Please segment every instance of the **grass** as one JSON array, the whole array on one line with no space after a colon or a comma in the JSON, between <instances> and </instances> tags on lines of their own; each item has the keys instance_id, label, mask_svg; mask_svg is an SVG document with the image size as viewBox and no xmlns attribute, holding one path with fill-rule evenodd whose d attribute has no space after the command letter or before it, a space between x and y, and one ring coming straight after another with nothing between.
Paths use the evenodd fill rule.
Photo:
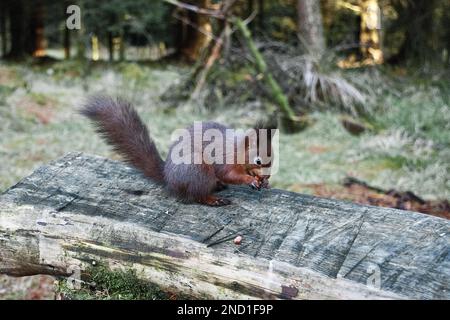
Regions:
<instances>
[{"instance_id":1,"label":"grass","mask_svg":"<svg viewBox=\"0 0 450 320\"><path fill-rule=\"evenodd\" d=\"M73 61L44 66L0 65L0 116L2 123L0 130L0 191L4 190L43 164L72 151L80 151L112 158L119 159L94 133L88 122L76 113L86 96L98 92L124 96L136 105L163 155L167 152L172 131L189 125L196 120L210 119L237 127L250 127L265 111L264 103L245 102L240 105L225 105L220 108L201 108L193 102L179 103L161 101L160 95L172 85L180 81L181 75L187 71L181 67L165 66L145 66L132 63L122 63L111 66L101 63L86 66ZM429 199L450 198L449 167L450 151L450 115L448 86L426 82L416 82L407 79L400 81L392 80L396 87L379 95L378 107L369 120L375 129L358 136L352 135L343 128L336 113L323 111L310 114L314 124L303 131L292 135L280 135L280 171L270 179L274 187L303 192L312 192L308 184L322 183L335 186L348 174L383 188L409 190Z\"/></svg>"}]
</instances>

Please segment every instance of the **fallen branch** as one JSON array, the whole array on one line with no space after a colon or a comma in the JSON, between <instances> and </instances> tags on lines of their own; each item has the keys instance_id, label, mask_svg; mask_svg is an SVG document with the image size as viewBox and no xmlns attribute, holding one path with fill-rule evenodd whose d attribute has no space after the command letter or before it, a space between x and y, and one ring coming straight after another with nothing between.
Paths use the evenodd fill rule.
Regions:
<instances>
[{"instance_id":1,"label":"fallen branch","mask_svg":"<svg viewBox=\"0 0 450 320\"><path fill-rule=\"evenodd\" d=\"M219 37L215 42L211 50L211 53L206 60L206 62L203 67L198 73L196 84L195 88L191 96L192 99L196 99L199 95L205 83L208 74L211 68L215 62L220 56L220 52L222 48L225 37L228 29L224 27Z\"/></svg>"}]
</instances>

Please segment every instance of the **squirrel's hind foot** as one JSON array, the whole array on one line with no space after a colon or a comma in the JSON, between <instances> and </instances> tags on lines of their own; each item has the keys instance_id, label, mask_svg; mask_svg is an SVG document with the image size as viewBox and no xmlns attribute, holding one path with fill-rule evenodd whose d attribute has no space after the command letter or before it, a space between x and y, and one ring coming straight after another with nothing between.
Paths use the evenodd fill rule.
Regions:
<instances>
[{"instance_id":1,"label":"squirrel's hind foot","mask_svg":"<svg viewBox=\"0 0 450 320\"><path fill-rule=\"evenodd\" d=\"M210 195L203 201L200 202L202 203L211 206L217 207L221 206L225 206L231 204L231 201L225 198L222 198Z\"/></svg>"}]
</instances>

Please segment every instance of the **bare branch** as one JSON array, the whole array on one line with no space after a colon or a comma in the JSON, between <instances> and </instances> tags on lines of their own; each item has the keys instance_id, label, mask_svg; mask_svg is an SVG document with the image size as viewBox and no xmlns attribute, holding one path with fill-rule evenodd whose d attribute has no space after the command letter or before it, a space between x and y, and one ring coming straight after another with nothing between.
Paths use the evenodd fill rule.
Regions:
<instances>
[{"instance_id":1,"label":"bare branch","mask_svg":"<svg viewBox=\"0 0 450 320\"><path fill-rule=\"evenodd\" d=\"M180 8L192 11L197 13L200 14L208 15L218 19L224 19L225 17L223 12L219 10L212 10L204 8L200 8L200 7L182 2L175 0L163 0L168 3L176 6Z\"/></svg>"},{"instance_id":2,"label":"bare branch","mask_svg":"<svg viewBox=\"0 0 450 320\"><path fill-rule=\"evenodd\" d=\"M218 41L218 39L213 33L205 31L204 29L200 27L196 24L191 22L190 20L178 15L175 12L172 16L176 19L177 19L186 24L189 25L194 28L199 32L208 37L209 37L215 41Z\"/></svg>"}]
</instances>

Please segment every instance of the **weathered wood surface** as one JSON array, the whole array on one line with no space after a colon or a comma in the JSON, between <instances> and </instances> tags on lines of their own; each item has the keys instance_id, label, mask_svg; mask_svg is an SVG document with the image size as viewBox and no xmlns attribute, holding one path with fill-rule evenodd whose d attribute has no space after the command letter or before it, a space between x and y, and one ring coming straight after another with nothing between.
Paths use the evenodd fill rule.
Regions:
<instances>
[{"instance_id":1,"label":"weathered wood surface","mask_svg":"<svg viewBox=\"0 0 450 320\"><path fill-rule=\"evenodd\" d=\"M277 190L254 191L244 187L231 188L223 193L234 201L231 206L214 208L192 204L181 204L167 195L162 188L145 179L136 171L119 162L73 152L39 169L0 196L0 273L15 275L45 274L68 275L76 264L84 266L92 261L102 261L113 267L131 267L137 270L139 276L167 288L201 297L224 298L362 299L383 298L449 299L450 273L449 240L450 222L443 219L412 212L358 205ZM206 246L229 234L242 234L244 239L239 247L231 240L210 247Z\"/></svg>"}]
</instances>

